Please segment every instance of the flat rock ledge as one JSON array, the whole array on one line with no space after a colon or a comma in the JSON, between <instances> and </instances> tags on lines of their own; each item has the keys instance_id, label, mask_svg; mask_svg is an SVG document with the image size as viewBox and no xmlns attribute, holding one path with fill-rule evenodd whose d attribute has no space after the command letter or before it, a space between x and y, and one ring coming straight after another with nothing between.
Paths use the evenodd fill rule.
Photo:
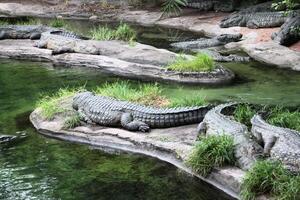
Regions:
<instances>
[{"instance_id":1,"label":"flat rock ledge","mask_svg":"<svg viewBox=\"0 0 300 200\"><path fill-rule=\"evenodd\" d=\"M234 198L239 199L240 186L245 172L239 168L233 167L227 167L215 169L213 171L207 178L202 177L194 173L190 168L186 166L184 162L192 148L194 142L196 141L197 135L196 129L197 125L190 125L172 128L162 129L154 129L149 133L145 134L136 132L131 132L121 129L96 126L82 126L67 130L63 128L64 118L61 116L56 116L53 120L49 121L45 120L41 115L41 111L37 108L30 116L30 120L38 132L46 136L62 140L90 145L97 148L108 151L111 150L116 151L136 153L154 157L167 162L190 174L199 178L221 190L228 194Z\"/></svg>"},{"instance_id":2,"label":"flat rock ledge","mask_svg":"<svg viewBox=\"0 0 300 200\"><path fill-rule=\"evenodd\" d=\"M196 84L219 85L228 84L236 77L232 71L221 66L217 66L215 70L210 72L188 73L184 73L171 71L157 64L157 60L164 61L161 64L170 62L176 58L176 54L163 49L159 49L149 46L150 45L137 44L133 47L118 41L103 41L101 44L103 51L103 55L96 55L77 53L68 53L57 55L53 55L51 50L34 47L34 41L28 40L2 40L0 43L0 58L24 59L34 61L44 61L53 63L55 66L74 67L92 68L106 73L128 78L133 79L148 80L172 82L188 84Z\"/></svg>"}]
</instances>

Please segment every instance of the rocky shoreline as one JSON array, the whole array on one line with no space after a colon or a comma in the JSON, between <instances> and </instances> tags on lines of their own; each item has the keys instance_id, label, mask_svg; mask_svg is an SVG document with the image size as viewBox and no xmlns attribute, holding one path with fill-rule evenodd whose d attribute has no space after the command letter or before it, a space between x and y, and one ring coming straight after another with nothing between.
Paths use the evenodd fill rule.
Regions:
<instances>
[{"instance_id":1,"label":"rocky shoreline","mask_svg":"<svg viewBox=\"0 0 300 200\"><path fill-rule=\"evenodd\" d=\"M7 3L0 3L0 16L7 17L27 16L38 17L55 17L60 16L66 18L77 18L90 19L95 21L114 20L139 24L145 26L158 26L184 30L202 34L209 37L213 37L219 34L234 34L241 33L244 35L243 40L232 45L231 44L224 46L229 50L241 50L247 53L251 57L256 60L277 67L291 69L296 71L300 71L300 51L293 50L278 44L272 41L271 38L272 33L278 31L278 28L273 28L251 29L244 27L219 28L219 23L223 17L229 15L225 13L205 12L192 13L186 16L184 15L179 17L167 18L161 18L162 13L156 11L134 10L122 9L117 12L112 12L107 15L104 13L92 13L84 12L75 6L71 8L65 8L64 12L60 10L55 10L55 6L44 6L37 4L33 5L29 4Z\"/></svg>"},{"instance_id":2,"label":"rocky shoreline","mask_svg":"<svg viewBox=\"0 0 300 200\"><path fill-rule=\"evenodd\" d=\"M61 116L56 116L54 120L48 121L42 117L39 108L30 115L30 120L38 132L46 136L62 140L90 145L94 147L99 148L106 151L111 149L115 151L128 152L136 153L154 157L167 162L190 174L199 178L219 189L223 191L234 198L239 199L239 195L242 178L245 172L239 168L233 167L225 167L213 170L213 172L206 178L200 176L194 173L190 168L186 166L183 160L187 157L198 134L196 130L197 125L190 125L165 129L153 129L150 133L144 134L126 131L121 129L96 126L86 127L88 126L82 126L67 130L63 130L64 118Z\"/></svg>"},{"instance_id":3,"label":"rocky shoreline","mask_svg":"<svg viewBox=\"0 0 300 200\"><path fill-rule=\"evenodd\" d=\"M166 69L157 64L158 60L162 66L163 62L166 64L176 58L177 54L162 49L158 49L150 46L137 43L134 47L130 47L129 44L119 41L103 41L99 42L100 47L103 52L102 55L95 55L80 53L66 53L58 55L54 55L52 50L34 47L34 41L28 40L2 40L0 43L0 58L24 59L34 61L52 62L55 66L76 67L92 68L106 73L128 78L132 79L147 80L162 81L189 84L196 84L221 85L230 83L235 77L234 73L227 69L217 65L216 69L210 72L185 73L172 71ZM141 64L146 62L148 64Z\"/></svg>"}]
</instances>

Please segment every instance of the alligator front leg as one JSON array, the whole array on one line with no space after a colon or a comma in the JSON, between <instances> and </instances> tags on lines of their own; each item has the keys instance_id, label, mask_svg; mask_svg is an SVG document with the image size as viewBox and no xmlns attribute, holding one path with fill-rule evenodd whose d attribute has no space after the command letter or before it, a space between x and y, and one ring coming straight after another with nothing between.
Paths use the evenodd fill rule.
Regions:
<instances>
[{"instance_id":1,"label":"alligator front leg","mask_svg":"<svg viewBox=\"0 0 300 200\"><path fill-rule=\"evenodd\" d=\"M150 126L145 123L140 121L134 120L131 114L129 113L123 113L121 117L121 122L122 128L123 126L126 130L133 131L139 131L146 132L150 131Z\"/></svg>"},{"instance_id":2,"label":"alligator front leg","mask_svg":"<svg viewBox=\"0 0 300 200\"><path fill-rule=\"evenodd\" d=\"M264 142L264 149L263 154L266 156L270 156L270 152L273 147L275 144L278 138L274 136L269 136L271 137L266 138Z\"/></svg>"},{"instance_id":3,"label":"alligator front leg","mask_svg":"<svg viewBox=\"0 0 300 200\"><path fill-rule=\"evenodd\" d=\"M37 40L41 38L41 33L37 32L35 32L31 34L30 37L31 40Z\"/></svg>"}]
</instances>

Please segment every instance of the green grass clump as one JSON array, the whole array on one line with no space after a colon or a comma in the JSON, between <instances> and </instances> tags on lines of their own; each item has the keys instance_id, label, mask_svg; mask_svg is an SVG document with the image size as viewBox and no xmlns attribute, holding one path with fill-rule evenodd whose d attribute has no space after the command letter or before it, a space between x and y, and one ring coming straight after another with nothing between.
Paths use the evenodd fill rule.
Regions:
<instances>
[{"instance_id":1,"label":"green grass clump","mask_svg":"<svg viewBox=\"0 0 300 200\"><path fill-rule=\"evenodd\" d=\"M75 114L74 114L66 118L66 120L64 122L64 128L68 129L76 127L80 125L80 117L77 113Z\"/></svg>"},{"instance_id":2,"label":"green grass clump","mask_svg":"<svg viewBox=\"0 0 300 200\"><path fill-rule=\"evenodd\" d=\"M129 101L146 105L156 106L160 107L167 103L168 101L162 94L162 90L160 86L157 84L139 84L138 86L134 86L133 84L127 81L117 81L119 82L111 83L107 83L102 86L98 87L95 89L95 93L100 95L112 97L117 99Z\"/></svg>"},{"instance_id":3,"label":"green grass clump","mask_svg":"<svg viewBox=\"0 0 300 200\"><path fill-rule=\"evenodd\" d=\"M256 111L251 105L247 104L238 104L233 114L235 119L236 120L241 123L244 124L249 127L251 126L251 118L255 115Z\"/></svg>"},{"instance_id":4,"label":"green grass clump","mask_svg":"<svg viewBox=\"0 0 300 200\"><path fill-rule=\"evenodd\" d=\"M259 161L247 172L242 184L242 188L241 193L242 199L247 200L255 200L257 196L264 194L268 194L275 197L279 200L295 200L299 197L300 193L300 177L291 175L283 166L280 162L270 161Z\"/></svg>"},{"instance_id":5,"label":"green grass clump","mask_svg":"<svg viewBox=\"0 0 300 200\"><path fill-rule=\"evenodd\" d=\"M92 38L92 39L97 40L105 41L110 40L121 40L125 41L132 42L136 39L136 31L129 26L129 25L121 23L115 30L107 27L108 26L100 27L92 29L90 34Z\"/></svg>"},{"instance_id":6,"label":"green grass clump","mask_svg":"<svg viewBox=\"0 0 300 200\"><path fill-rule=\"evenodd\" d=\"M271 108L269 112L270 114L268 117L267 122L273 125L292 129L300 132L300 112L299 110L292 112L287 109L277 106L278 107Z\"/></svg>"},{"instance_id":7,"label":"green grass clump","mask_svg":"<svg viewBox=\"0 0 300 200\"><path fill-rule=\"evenodd\" d=\"M50 22L50 26L56 28L62 28L67 26L66 22L62 19L54 19Z\"/></svg>"},{"instance_id":8,"label":"green grass clump","mask_svg":"<svg viewBox=\"0 0 300 200\"><path fill-rule=\"evenodd\" d=\"M197 142L194 147L192 152L187 161L187 164L192 167L192 169L198 173L203 176L207 176L211 171L214 167L218 167L222 166L226 164L232 164L235 162L234 153L234 143L233 138L226 135L216 136L209 136L200 140L202 141Z\"/></svg>"},{"instance_id":9,"label":"green grass clump","mask_svg":"<svg viewBox=\"0 0 300 200\"><path fill-rule=\"evenodd\" d=\"M168 106L169 107L176 107L197 106L202 106L207 104L205 97L196 94L191 97L184 96L180 98L176 98L172 99L172 100Z\"/></svg>"},{"instance_id":10,"label":"green grass clump","mask_svg":"<svg viewBox=\"0 0 300 200\"><path fill-rule=\"evenodd\" d=\"M179 98L178 97L168 98L163 94L163 90L157 83L151 84L152 83L144 84L134 84L127 81L118 81L114 83L107 83L95 89L94 92L99 95L107 96L122 100L130 101L148 106L163 107L174 107L197 106L201 106L206 104L204 98L198 95L190 98L185 97Z\"/></svg>"},{"instance_id":11,"label":"green grass clump","mask_svg":"<svg viewBox=\"0 0 300 200\"><path fill-rule=\"evenodd\" d=\"M4 26L9 25L9 22L7 20L3 19L1 19L0 22L0 26Z\"/></svg>"},{"instance_id":12,"label":"green grass clump","mask_svg":"<svg viewBox=\"0 0 300 200\"><path fill-rule=\"evenodd\" d=\"M42 115L47 119L51 120L56 114L65 112L67 111L62 104L62 101L65 99L74 95L78 92L82 90L81 88L79 89L73 89L68 88L64 89L58 89L60 90L56 93L52 95L41 98L37 103L37 107L41 109Z\"/></svg>"},{"instance_id":13,"label":"green grass clump","mask_svg":"<svg viewBox=\"0 0 300 200\"><path fill-rule=\"evenodd\" d=\"M210 56L206 54L197 54L195 57L190 60L189 60L182 56L179 56L175 62L167 66L168 69L173 71L186 72L207 72L211 71L215 69L215 64L211 56Z\"/></svg>"}]
</instances>

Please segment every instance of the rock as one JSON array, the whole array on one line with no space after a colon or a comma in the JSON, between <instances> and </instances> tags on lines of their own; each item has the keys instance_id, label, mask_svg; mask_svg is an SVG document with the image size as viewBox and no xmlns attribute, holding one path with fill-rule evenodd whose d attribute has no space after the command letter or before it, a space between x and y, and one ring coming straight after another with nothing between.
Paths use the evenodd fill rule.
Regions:
<instances>
[{"instance_id":1,"label":"rock","mask_svg":"<svg viewBox=\"0 0 300 200\"><path fill-rule=\"evenodd\" d=\"M94 55L79 53L66 53L59 55L53 55L52 50L33 47L33 42L29 40L2 40L0 43L0 57L4 58L25 59L37 61L48 61L60 66L75 67L83 67L96 69L108 73L127 78L143 80L151 80L173 82L192 84L204 84L221 85L230 83L235 78L233 72L219 65L213 72L189 73L181 73L167 70L159 65L147 64L140 64L143 63L157 63L158 58L166 61L167 57L163 57L162 55L176 56L176 54L163 50L157 50L156 48L146 45L141 45L135 49L129 46L122 46L122 42L115 46L114 45L119 41L111 41L96 43L100 46L104 46L111 49L102 49L102 55ZM130 52L124 52L125 49ZM122 48L117 49L118 46Z\"/></svg>"},{"instance_id":2,"label":"rock","mask_svg":"<svg viewBox=\"0 0 300 200\"><path fill-rule=\"evenodd\" d=\"M90 17L89 16L89 20L94 21L98 19L98 16L94 15Z\"/></svg>"},{"instance_id":3,"label":"rock","mask_svg":"<svg viewBox=\"0 0 300 200\"><path fill-rule=\"evenodd\" d=\"M280 68L286 68L291 69L296 71L300 71L300 52L297 52L290 49L281 45L275 43L275 42L269 41L271 42L263 42L255 44L243 44L240 46L242 50L246 52L249 56L256 60L267 64L276 66Z\"/></svg>"},{"instance_id":4,"label":"rock","mask_svg":"<svg viewBox=\"0 0 300 200\"><path fill-rule=\"evenodd\" d=\"M59 15L55 17L57 18L55 19L63 19L63 16Z\"/></svg>"},{"instance_id":5,"label":"rock","mask_svg":"<svg viewBox=\"0 0 300 200\"><path fill-rule=\"evenodd\" d=\"M40 115L39 111L35 110L30 116L30 119L34 126L38 131L40 133L47 136L68 141L81 143L94 146L105 151L114 150L137 153L157 158L170 163L179 168L209 183L222 190L234 198L238 198L238 194L240 190L241 181L245 172L235 167L226 167L213 170L213 171L208 178L204 178L194 173L190 168L185 165L184 161L188 156L198 135L196 131L197 125L192 125L163 129L153 129L150 133L144 134L132 132L116 128L110 128L97 126L89 127L78 127L73 130L62 130L64 117L57 115L53 121L45 121Z\"/></svg>"}]
</instances>

